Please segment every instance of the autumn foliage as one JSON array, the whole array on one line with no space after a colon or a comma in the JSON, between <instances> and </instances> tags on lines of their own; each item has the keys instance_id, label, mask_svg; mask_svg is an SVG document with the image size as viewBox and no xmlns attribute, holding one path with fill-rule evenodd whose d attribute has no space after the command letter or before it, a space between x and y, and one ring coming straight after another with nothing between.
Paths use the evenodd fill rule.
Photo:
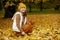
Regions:
<instances>
[{"instance_id":1,"label":"autumn foliage","mask_svg":"<svg viewBox=\"0 0 60 40\"><path fill-rule=\"evenodd\" d=\"M29 18L27 19L32 21L30 21L26 24L24 29L27 33L28 32L29 35L25 34L24 36L19 35L17 38L16 31L15 33L12 29L12 19L11 18L7 18L5 19L1 17L0 18L0 40L60 40L60 14L36 14L38 15L33 14L35 15L30 15L26 16ZM32 30L32 32L30 32L31 28ZM30 31L26 31L27 29ZM30 22L31 24L28 23Z\"/></svg>"}]
</instances>

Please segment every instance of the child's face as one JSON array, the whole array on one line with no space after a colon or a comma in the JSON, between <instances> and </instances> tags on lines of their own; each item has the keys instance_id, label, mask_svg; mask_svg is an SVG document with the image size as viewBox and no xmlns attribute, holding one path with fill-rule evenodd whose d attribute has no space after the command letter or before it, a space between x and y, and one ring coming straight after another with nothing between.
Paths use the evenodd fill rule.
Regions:
<instances>
[{"instance_id":1,"label":"child's face","mask_svg":"<svg viewBox=\"0 0 60 40\"><path fill-rule=\"evenodd\" d=\"M24 7L20 9L21 12L25 12L26 10Z\"/></svg>"}]
</instances>

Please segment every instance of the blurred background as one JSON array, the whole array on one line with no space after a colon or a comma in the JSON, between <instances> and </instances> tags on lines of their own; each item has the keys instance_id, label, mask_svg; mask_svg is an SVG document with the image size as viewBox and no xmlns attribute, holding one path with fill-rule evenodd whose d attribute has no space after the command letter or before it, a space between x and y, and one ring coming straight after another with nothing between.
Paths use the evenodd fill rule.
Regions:
<instances>
[{"instance_id":1,"label":"blurred background","mask_svg":"<svg viewBox=\"0 0 60 40\"><path fill-rule=\"evenodd\" d=\"M30 14L47 14L48 12L48 14L52 13L56 14L54 13L60 13L60 0L0 0L0 15L2 15L3 13L4 17L8 17L6 16L11 17L13 16L13 15L16 11L16 10L18 3L22 2L26 4L27 8L27 13ZM9 16L9 15L10 15L11 16Z\"/></svg>"}]
</instances>

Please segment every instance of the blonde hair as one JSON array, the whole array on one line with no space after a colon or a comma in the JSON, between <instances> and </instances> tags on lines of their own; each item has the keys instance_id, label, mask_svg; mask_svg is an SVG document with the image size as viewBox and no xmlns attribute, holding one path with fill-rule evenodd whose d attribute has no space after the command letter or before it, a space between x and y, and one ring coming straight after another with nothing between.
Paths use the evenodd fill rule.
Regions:
<instances>
[{"instance_id":1,"label":"blonde hair","mask_svg":"<svg viewBox=\"0 0 60 40\"><path fill-rule=\"evenodd\" d=\"M25 8L26 10L26 5L23 3L19 3L17 11L18 10L22 9L20 8Z\"/></svg>"}]
</instances>

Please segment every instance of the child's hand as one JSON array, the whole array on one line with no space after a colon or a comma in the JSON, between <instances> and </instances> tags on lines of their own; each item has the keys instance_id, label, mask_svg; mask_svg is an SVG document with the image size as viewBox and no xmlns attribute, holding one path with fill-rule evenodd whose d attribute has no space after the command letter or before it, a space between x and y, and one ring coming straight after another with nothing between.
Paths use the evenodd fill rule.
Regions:
<instances>
[{"instance_id":1,"label":"child's hand","mask_svg":"<svg viewBox=\"0 0 60 40\"><path fill-rule=\"evenodd\" d=\"M25 31L24 33L23 29L20 29L21 34L24 35L25 35Z\"/></svg>"},{"instance_id":2,"label":"child's hand","mask_svg":"<svg viewBox=\"0 0 60 40\"><path fill-rule=\"evenodd\" d=\"M20 33L23 35L25 35L25 32Z\"/></svg>"}]
</instances>

